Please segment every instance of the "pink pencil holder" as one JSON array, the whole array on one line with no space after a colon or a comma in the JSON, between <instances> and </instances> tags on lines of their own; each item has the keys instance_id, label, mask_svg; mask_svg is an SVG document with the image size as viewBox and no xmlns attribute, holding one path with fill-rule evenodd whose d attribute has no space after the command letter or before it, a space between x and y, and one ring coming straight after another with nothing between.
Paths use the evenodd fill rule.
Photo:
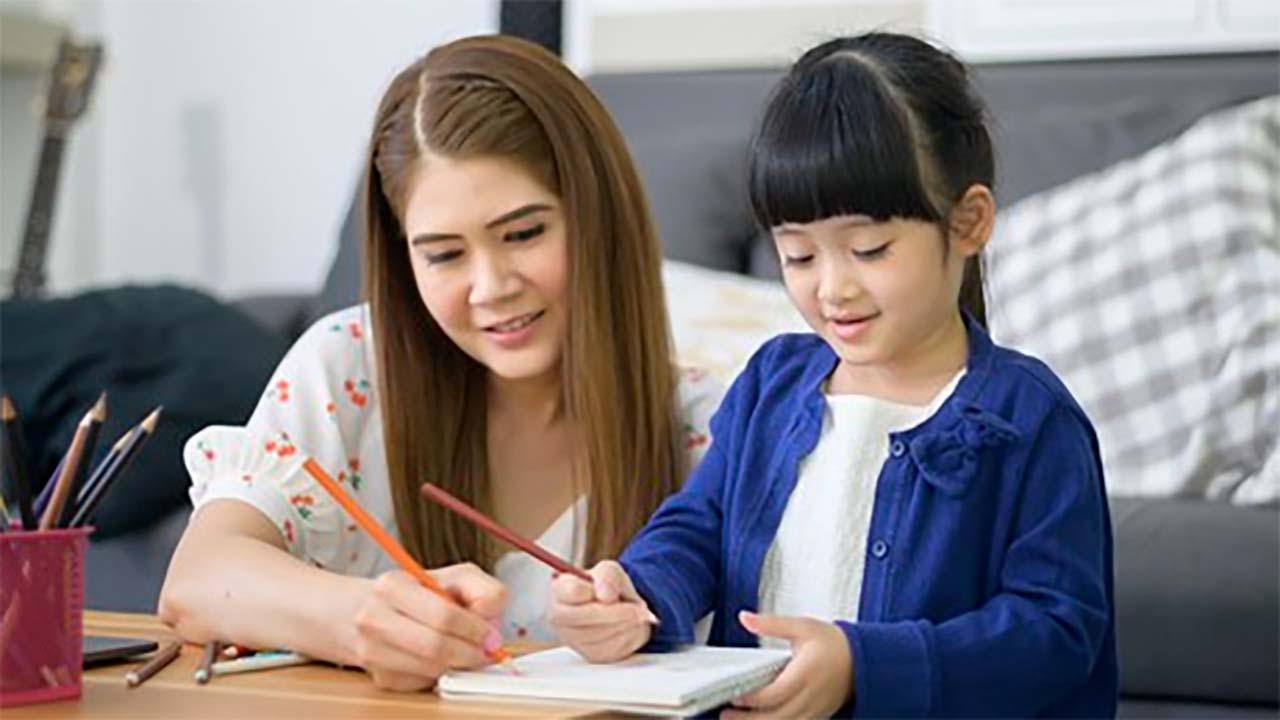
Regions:
<instances>
[{"instance_id":1,"label":"pink pencil holder","mask_svg":"<svg viewBox=\"0 0 1280 720\"><path fill-rule=\"evenodd\" d=\"M0 707L6 707L80 697L81 691L84 556L90 527L39 532L11 531L0 534Z\"/></svg>"}]
</instances>

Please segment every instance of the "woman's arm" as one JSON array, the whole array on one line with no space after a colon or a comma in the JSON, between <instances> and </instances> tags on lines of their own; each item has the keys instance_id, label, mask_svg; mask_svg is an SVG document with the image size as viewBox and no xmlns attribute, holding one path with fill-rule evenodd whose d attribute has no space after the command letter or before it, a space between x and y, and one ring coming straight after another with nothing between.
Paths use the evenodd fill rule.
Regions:
<instances>
[{"instance_id":1,"label":"woman's arm","mask_svg":"<svg viewBox=\"0 0 1280 720\"><path fill-rule=\"evenodd\" d=\"M246 503L234 500L215 500L195 513L172 558L159 601L159 616L185 639L194 642L234 639L238 643L257 648L286 648L342 664L356 665L354 623L336 622L340 618L354 618L374 580L342 576L304 563L287 552L281 532L261 513Z\"/></svg>"},{"instance_id":2,"label":"woman's arm","mask_svg":"<svg viewBox=\"0 0 1280 720\"><path fill-rule=\"evenodd\" d=\"M194 642L222 640L259 648L287 648L324 660L366 668L380 688L409 691L429 688L447 669L477 667L487 663L485 651L501 642L490 622L501 614L506 593L500 582L470 564L447 567L431 573L459 603L447 601L424 589L404 571L386 572L375 580L343 576L308 565L288 554L278 529L251 505L235 500L215 500L195 513L172 559L159 602L159 616L185 639Z\"/></svg>"}]
</instances>

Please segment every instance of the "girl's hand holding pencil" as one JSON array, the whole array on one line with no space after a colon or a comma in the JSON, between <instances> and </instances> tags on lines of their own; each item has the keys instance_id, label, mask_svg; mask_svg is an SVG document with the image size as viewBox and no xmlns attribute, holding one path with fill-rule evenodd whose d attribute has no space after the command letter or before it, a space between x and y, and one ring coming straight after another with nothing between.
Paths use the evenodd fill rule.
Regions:
<instances>
[{"instance_id":1,"label":"girl's hand holding pencil","mask_svg":"<svg viewBox=\"0 0 1280 720\"><path fill-rule=\"evenodd\" d=\"M548 620L562 641L591 662L603 663L617 661L628 657L647 643L658 620L638 593L623 567L614 561L602 561L588 571L593 581L588 582L573 574L561 573L553 580Z\"/></svg>"}]
</instances>

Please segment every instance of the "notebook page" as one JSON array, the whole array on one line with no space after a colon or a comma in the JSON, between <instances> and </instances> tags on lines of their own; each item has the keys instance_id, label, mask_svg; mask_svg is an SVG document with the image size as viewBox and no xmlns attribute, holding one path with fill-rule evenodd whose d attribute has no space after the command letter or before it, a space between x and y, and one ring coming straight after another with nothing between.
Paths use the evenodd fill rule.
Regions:
<instances>
[{"instance_id":1,"label":"notebook page","mask_svg":"<svg viewBox=\"0 0 1280 720\"><path fill-rule=\"evenodd\" d=\"M710 696L717 696L747 681L760 686L767 682L786 664L790 651L752 648L726 648L697 646L670 653L641 653L614 664L591 664L569 648L558 648L520 657L515 662L521 673L518 677L495 665L476 671L447 673L439 682L440 691L447 694L480 694L498 697L577 701L604 704L640 704L653 707L680 707Z\"/></svg>"}]
</instances>

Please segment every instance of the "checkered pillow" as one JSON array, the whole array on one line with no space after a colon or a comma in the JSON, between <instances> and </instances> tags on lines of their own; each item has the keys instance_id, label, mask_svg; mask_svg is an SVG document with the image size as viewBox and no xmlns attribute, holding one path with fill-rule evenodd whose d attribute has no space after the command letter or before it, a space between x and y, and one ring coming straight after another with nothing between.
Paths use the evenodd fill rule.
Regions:
<instances>
[{"instance_id":1,"label":"checkered pillow","mask_svg":"<svg viewBox=\"0 0 1280 720\"><path fill-rule=\"evenodd\" d=\"M1280 95L1210 114L1179 136L1139 156L1023 200L1001 213L987 255L991 331L996 340L1042 358L1063 378L1098 428L1110 491L1116 495L1199 496L1248 503L1275 502L1280 493Z\"/></svg>"}]
</instances>

